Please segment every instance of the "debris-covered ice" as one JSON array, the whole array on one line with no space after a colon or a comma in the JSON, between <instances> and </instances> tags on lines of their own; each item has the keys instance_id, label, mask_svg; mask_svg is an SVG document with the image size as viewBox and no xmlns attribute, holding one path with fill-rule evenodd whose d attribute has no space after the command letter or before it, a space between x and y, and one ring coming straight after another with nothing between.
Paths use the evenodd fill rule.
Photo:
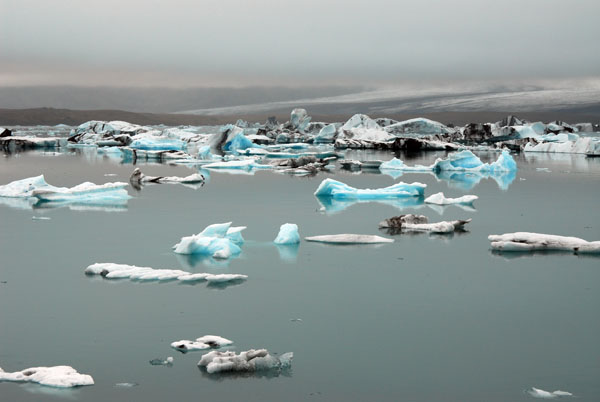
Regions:
<instances>
[{"instance_id":1,"label":"debris-covered ice","mask_svg":"<svg viewBox=\"0 0 600 402\"><path fill-rule=\"evenodd\" d=\"M321 182L314 194L320 197L330 197L340 199L361 199L368 200L410 197L422 197L427 184L417 182L409 184L401 182L388 187L377 189L357 189L346 184L329 178Z\"/></svg>"},{"instance_id":2,"label":"debris-covered ice","mask_svg":"<svg viewBox=\"0 0 600 402\"><path fill-rule=\"evenodd\" d=\"M551 399L557 398L558 397L569 396L573 396L573 394L569 392L565 391L558 390L551 392L540 389L533 387L527 391L530 395L536 398Z\"/></svg>"},{"instance_id":3,"label":"debris-covered ice","mask_svg":"<svg viewBox=\"0 0 600 402\"><path fill-rule=\"evenodd\" d=\"M543 250L566 251L571 251L579 253L600 253L600 241L589 242L580 238L554 235L525 232L518 232L514 233L508 233L500 235L489 235L487 240L490 240L492 249L502 251L511 251L515 252L522 251L539 251Z\"/></svg>"},{"instance_id":4,"label":"debris-covered ice","mask_svg":"<svg viewBox=\"0 0 600 402\"><path fill-rule=\"evenodd\" d=\"M464 226L472 220L472 219L448 221L444 221L432 223L428 223L428 218L423 215L406 214L386 219L379 223L379 228L386 228L409 232L413 231L418 232L447 233L451 233L455 231L460 231L464 230Z\"/></svg>"},{"instance_id":5,"label":"debris-covered ice","mask_svg":"<svg viewBox=\"0 0 600 402\"><path fill-rule=\"evenodd\" d=\"M237 243L244 242L240 232L246 227L231 228L231 222L226 223L210 225L200 233L195 235L183 237L180 242L173 246L174 252L180 254L201 254L210 255L214 258L226 259L239 254L242 251Z\"/></svg>"},{"instance_id":6,"label":"debris-covered ice","mask_svg":"<svg viewBox=\"0 0 600 402\"><path fill-rule=\"evenodd\" d=\"M335 244L368 244L391 243L395 240L375 235L353 234L336 234L334 235L324 235L305 237L306 241L326 243Z\"/></svg>"},{"instance_id":7,"label":"debris-covered ice","mask_svg":"<svg viewBox=\"0 0 600 402\"><path fill-rule=\"evenodd\" d=\"M177 350L184 352L202 350L219 348L225 346L232 345L233 341L219 336L211 335L206 335L196 339L195 341L187 340L182 340L171 343L171 347Z\"/></svg>"},{"instance_id":8,"label":"debris-covered ice","mask_svg":"<svg viewBox=\"0 0 600 402\"><path fill-rule=\"evenodd\" d=\"M300 238L297 224L288 223L284 223L286 224L281 225L279 232L277 236L274 241L275 244L295 244L300 242Z\"/></svg>"},{"instance_id":9,"label":"debris-covered ice","mask_svg":"<svg viewBox=\"0 0 600 402\"><path fill-rule=\"evenodd\" d=\"M462 204L470 205L479 197L475 195L466 195L456 198L446 198L443 193L444 192L439 192L428 197L423 201L426 203L439 205Z\"/></svg>"},{"instance_id":10,"label":"debris-covered ice","mask_svg":"<svg viewBox=\"0 0 600 402\"><path fill-rule=\"evenodd\" d=\"M36 367L24 369L25 370L10 373L3 371L0 367L0 382L4 381L19 382L32 382L42 385L60 388L68 388L89 385L94 385L94 380L90 375L78 373L75 369L69 366L54 366L52 367Z\"/></svg>"},{"instance_id":11,"label":"debris-covered ice","mask_svg":"<svg viewBox=\"0 0 600 402\"><path fill-rule=\"evenodd\" d=\"M158 183L172 183L193 184L202 183L205 181L205 177L202 174L196 173L183 177L173 176L148 176L142 173L139 168L135 168L130 178L130 182L135 184Z\"/></svg>"},{"instance_id":12,"label":"debris-covered ice","mask_svg":"<svg viewBox=\"0 0 600 402\"><path fill-rule=\"evenodd\" d=\"M138 281L172 281L176 280L185 283L205 281L209 284L222 284L230 282L238 282L246 280L249 276L240 274L221 274L199 273L191 273L183 270L167 269L156 269L148 267L140 267L132 265L109 263L96 263L87 267L84 271L86 275L99 275L107 279L128 279Z\"/></svg>"},{"instance_id":13,"label":"debris-covered ice","mask_svg":"<svg viewBox=\"0 0 600 402\"><path fill-rule=\"evenodd\" d=\"M266 349L257 349L259 350L250 349L250 350L241 352L237 354L231 351L213 351L203 355L198 364L201 368L205 369L207 373L211 374L227 372L248 372L278 370L284 370L290 368L293 357L293 353L289 352L279 356L270 354Z\"/></svg>"}]
</instances>

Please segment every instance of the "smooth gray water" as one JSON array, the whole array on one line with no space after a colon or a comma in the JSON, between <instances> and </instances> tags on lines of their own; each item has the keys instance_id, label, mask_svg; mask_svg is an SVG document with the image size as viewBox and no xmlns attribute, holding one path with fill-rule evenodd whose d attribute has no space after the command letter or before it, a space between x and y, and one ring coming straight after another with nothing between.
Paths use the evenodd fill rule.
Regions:
<instances>
[{"instance_id":1,"label":"smooth gray water","mask_svg":"<svg viewBox=\"0 0 600 402\"><path fill-rule=\"evenodd\" d=\"M125 210L19 209L0 204L0 365L7 372L34 366L67 364L94 377L96 385L72 390L57 390L30 384L0 383L0 401L78 400L91 401L238 400L516 401L532 399L524 390L533 386L551 391L558 389L574 392L578 401L597 401L600 393L600 292L600 259L569 254L499 255L491 253L486 235L517 231L529 231L576 236L600 241L599 203L600 160L578 156L516 155L520 171L506 192L492 180L486 178L470 190L459 189L428 174L406 174L397 180L382 174L338 172L302 179L261 170L252 176L213 172L207 185L196 190L177 185L151 185L134 194ZM382 203L359 203L335 213L326 213L313 193L323 178L332 176L353 186L376 188L399 181L427 183L427 195L443 190L447 196L478 194L474 213L450 205L439 213L429 207L399 209ZM387 235L376 228L379 220L410 211L428 215L431 221L473 217L468 233L451 236L397 235L393 244L378 246L331 246L302 242L297 249L279 249L271 243L283 222L298 223L302 236L348 232ZM0 157L0 184L43 173L50 184L68 186L86 182L126 181L133 168L88 153L58 154L36 152ZM277 353L295 352L292 371L280 376L208 376L195 367L202 353L181 354L168 347L171 341L197 338L208 333L234 339L236 351L263 347ZM93 262L111 262L203 272L243 273L249 276L248 282L223 289L167 283L140 283L86 277L82 270ZM222 266L173 254L170 247L183 236L200 232L207 224L229 221L247 227L242 256ZM187 175L190 169L164 165L140 165L146 174ZM172 368L149 365L151 358L174 356ZM412 159L408 163L430 163L438 155L431 153ZM130 389L114 386L124 381L140 384ZM361 155L389 159L391 155L366 152ZM31 216L48 216L52 220L36 221ZM482 154L482 160L497 156ZM535 170L543 166L552 172Z\"/></svg>"}]
</instances>

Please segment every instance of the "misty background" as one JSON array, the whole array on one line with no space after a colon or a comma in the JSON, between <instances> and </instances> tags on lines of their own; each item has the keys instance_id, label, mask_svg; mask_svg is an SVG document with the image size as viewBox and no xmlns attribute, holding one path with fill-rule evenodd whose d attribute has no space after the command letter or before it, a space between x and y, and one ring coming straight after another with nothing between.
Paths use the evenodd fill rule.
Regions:
<instances>
[{"instance_id":1,"label":"misty background","mask_svg":"<svg viewBox=\"0 0 600 402\"><path fill-rule=\"evenodd\" d=\"M599 1L520 0L492 1L479 0L371 1L308 0L301 2L278 0L204 0L200 1L110 0L0 0L0 108L29 108L112 109L158 113L187 112L204 114L249 113L286 108L291 104L318 105L323 112L339 105L369 106L376 111L511 109L520 108L558 108L597 104L600 99ZM230 109L248 104L252 108Z\"/></svg>"}]
</instances>

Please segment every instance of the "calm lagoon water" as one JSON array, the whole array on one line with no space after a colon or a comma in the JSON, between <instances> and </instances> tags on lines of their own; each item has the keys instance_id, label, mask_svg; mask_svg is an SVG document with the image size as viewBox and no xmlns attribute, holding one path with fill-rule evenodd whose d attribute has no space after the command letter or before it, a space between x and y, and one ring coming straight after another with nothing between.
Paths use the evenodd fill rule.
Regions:
<instances>
[{"instance_id":1,"label":"calm lagoon water","mask_svg":"<svg viewBox=\"0 0 600 402\"><path fill-rule=\"evenodd\" d=\"M0 383L0 401L76 400L85 401L243 400L404 401L525 401L533 398L524 391L533 386L551 391L558 389L574 392L580 402L600 399L600 259L569 254L500 255L490 252L487 235L526 230L600 240L600 160L580 156L516 155L519 171L506 191L491 179L484 179L470 188L426 174L406 174L398 179L370 172L354 173L339 170L305 178L260 171L251 176L212 172L209 181L199 189L166 184L128 190L134 196L125 207L88 209L84 208L24 209L0 203L0 367L9 372L35 366L67 364L94 377L96 385L72 390L56 390L31 384ZM83 151L61 154L34 152L0 157L0 184L42 173L53 185L70 186L84 182L126 181L134 167ZM390 216L414 212L427 215L431 221L473 217L468 232L451 236L395 235L393 244L374 246L331 246L303 242L296 248L279 248L271 243L283 222L298 223L302 236L341 233L381 234L376 224ZM220 335L233 340L237 351L263 347L274 353L295 352L292 371L279 376L207 376L195 366L203 353L179 353L169 347L170 342L207 335ZM427 183L427 195L443 190L447 196L478 195L473 212L454 206L435 209L422 205L405 207L378 202L324 206L312 194L325 177L332 177L354 186L375 188L401 181ZM139 283L86 277L82 270L94 262L110 262L202 272L243 273L250 277L244 284L222 288L171 283ZM199 232L208 224L228 221L247 227L242 255L226 264L172 254L171 248L181 237ZM186 166L139 165L149 175L189 175ZM430 153L408 158L410 163L429 163L442 154ZM151 366L148 360L174 356L174 367ZM348 152L348 156L389 159L390 153ZM138 383L134 388L116 387L116 383ZM497 155L480 154L484 161ZM40 215L51 220L31 220Z\"/></svg>"}]
</instances>

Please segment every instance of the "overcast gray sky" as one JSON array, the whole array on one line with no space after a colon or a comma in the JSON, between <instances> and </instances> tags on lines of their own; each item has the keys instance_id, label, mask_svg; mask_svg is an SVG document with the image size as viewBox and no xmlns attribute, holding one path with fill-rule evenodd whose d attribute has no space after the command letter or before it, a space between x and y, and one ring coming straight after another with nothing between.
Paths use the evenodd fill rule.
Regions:
<instances>
[{"instance_id":1,"label":"overcast gray sky","mask_svg":"<svg viewBox=\"0 0 600 402\"><path fill-rule=\"evenodd\" d=\"M190 86L342 84L353 83L371 85L466 80L557 79L600 76L600 0L435 0L405 1L305 0L301 1L269 0L0 0L0 85L77 85Z\"/></svg>"}]
</instances>

